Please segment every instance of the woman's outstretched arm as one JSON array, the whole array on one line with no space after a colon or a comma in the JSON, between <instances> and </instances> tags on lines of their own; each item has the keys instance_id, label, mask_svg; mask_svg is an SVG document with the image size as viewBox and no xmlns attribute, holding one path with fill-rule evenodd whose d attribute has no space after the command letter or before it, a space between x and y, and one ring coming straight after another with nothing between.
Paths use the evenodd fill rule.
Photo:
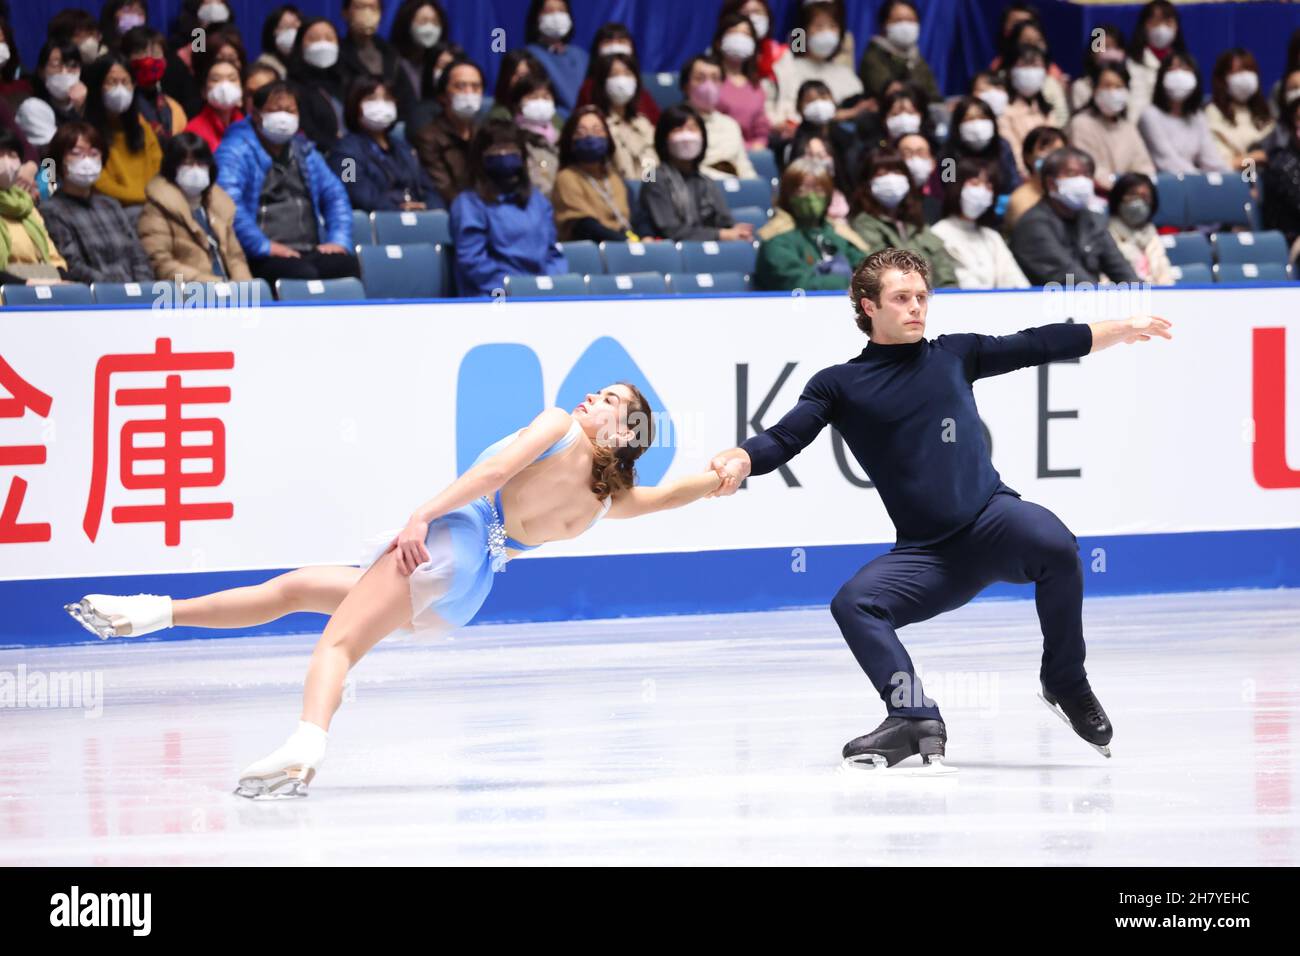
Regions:
<instances>
[{"instance_id":1,"label":"woman's outstretched arm","mask_svg":"<svg viewBox=\"0 0 1300 956\"><path fill-rule=\"evenodd\" d=\"M679 478L661 485L650 487L635 487L615 493L606 518L629 518L683 506L705 497L718 488L721 482L716 472L710 470Z\"/></svg>"}]
</instances>

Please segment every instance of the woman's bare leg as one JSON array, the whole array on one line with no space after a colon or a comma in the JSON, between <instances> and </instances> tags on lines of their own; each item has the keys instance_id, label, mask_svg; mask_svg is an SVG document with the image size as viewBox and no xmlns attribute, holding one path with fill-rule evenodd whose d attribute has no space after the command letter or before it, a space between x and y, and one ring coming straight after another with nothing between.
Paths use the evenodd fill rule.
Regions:
<instances>
[{"instance_id":1,"label":"woman's bare leg","mask_svg":"<svg viewBox=\"0 0 1300 956\"><path fill-rule=\"evenodd\" d=\"M260 584L224 590L196 598L174 600L172 604L173 625L215 628L236 628L253 626L275 620L293 612L303 611L332 614L338 609L344 598L363 576L365 569L346 566L317 566L287 572Z\"/></svg>"}]
</instances>

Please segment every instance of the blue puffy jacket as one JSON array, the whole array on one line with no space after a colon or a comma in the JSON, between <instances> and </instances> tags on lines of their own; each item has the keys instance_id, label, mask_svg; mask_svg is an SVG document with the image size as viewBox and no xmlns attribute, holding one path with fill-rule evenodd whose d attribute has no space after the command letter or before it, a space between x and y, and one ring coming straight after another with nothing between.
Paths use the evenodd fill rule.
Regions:
<instances>
[{"instance_id":1,"label":"blue puffy jacket","mask_svg":"<svg viewBox=\"0 0 1300 956\"><path fill-rule=\"evenodd\" d=\"M234 231L246 255L251 258L269 256L271 242L258 226L258 212L264 179L273 159L261 143L248 117L230 125L216 152L217 182L233 199L236 208ZM320 244L335 243L352 252L351 207L345 187L310 141L299 133L289 142L306 182L317 217Z\"/></svg>"}]
</instances>

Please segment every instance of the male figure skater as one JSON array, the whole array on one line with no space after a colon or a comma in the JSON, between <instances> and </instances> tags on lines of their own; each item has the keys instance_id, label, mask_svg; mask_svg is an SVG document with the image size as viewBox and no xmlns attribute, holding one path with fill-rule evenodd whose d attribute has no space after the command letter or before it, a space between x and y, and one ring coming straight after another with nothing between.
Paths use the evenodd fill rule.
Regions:
<instances>
[{"instance_id":1,"label":"male figure skater","mask_svg":"<svg viewBox=\"0 0 1300 956\"><path fill-rule=\"evenodd\" d=\"M930 290L928 261L913 252L890 248L869 255L854 272L850 289L858 326L871 340L858 356L814 374L793 409L771 428L716 456L710 464L723 480L715 494L731 495L747 475L764 475L798 454L829 424L835 426L876 487L898 534L895 548L865 565L833 598L830 609L853 653L884 701L889 715L877 729L844 745L843 757L853 763L887 768L918 752L926 765L942 763L947 732L937 706L926 697L896 629L963 605L994 581L1033 582L1044 642L1040 674L1043 700L1085 740L1108 757L1113 728L1086 677L1081 616L1084 577L1075 537L1055 515L1006 486L993 466L971 388L975 380L1029 366L1086 355L1115 344L1170 337L1168 320L1146 316L1087 324L1056 323L1008 335L950 334L924 339Z\"/></svg>"}]
</instances>

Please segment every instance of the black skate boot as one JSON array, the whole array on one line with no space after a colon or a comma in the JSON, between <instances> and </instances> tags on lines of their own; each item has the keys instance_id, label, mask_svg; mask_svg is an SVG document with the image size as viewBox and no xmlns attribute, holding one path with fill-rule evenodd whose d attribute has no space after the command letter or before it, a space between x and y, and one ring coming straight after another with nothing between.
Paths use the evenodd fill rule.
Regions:
<instances>
[{"instance_id":1,"label":"black skate boot","mask_svg":"<svg viewBox=\"0 0 1300 956\"><path fill-rule=\"evenodd\" d=\"M844 766L868 769L880 772L895 773L905 771L935 773L955 772L955 768L946 767L943 762L946 740L946 729L943 721L938 719L898 717L887 717L872 733L851 740L843 748ZM923 756L921 767L894 768L902 761L916 754Z\"/></svg>"},{"instance_id":2,"label":"black skate boot","mask_svg":"<svg viewBox=\"0 0 1300 956\"><path fill-rule=\"evenodd\" d=\"M1082 738L1107 758L1111 757L1109 746L1113 733L1113 728L1102 706L1090 687L1085 687L1083 691L1069 697L1053 695L1044 686L1038 697Z\"/></svg>"}]
</instances>

